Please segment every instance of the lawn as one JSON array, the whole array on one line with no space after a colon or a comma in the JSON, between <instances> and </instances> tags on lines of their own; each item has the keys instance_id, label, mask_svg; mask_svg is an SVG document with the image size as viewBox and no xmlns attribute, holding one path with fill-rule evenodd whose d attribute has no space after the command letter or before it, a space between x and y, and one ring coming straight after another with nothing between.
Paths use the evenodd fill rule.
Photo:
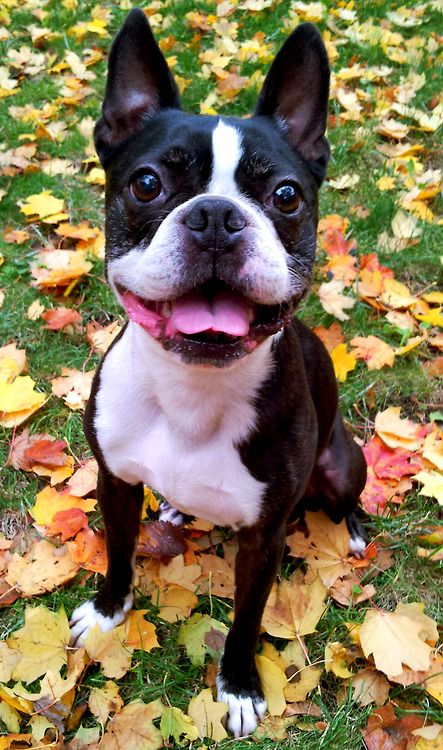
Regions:
<instances>
[{"instance_id":1,"label":"lawn","mask_svg":"<svg viewBox=\"0 0 443 750\"><path fill-rule=\"evenodd\" d=\"M92 146L92 129L100 110L110 43L132 5L127 0L100 5L80 0L9 0L0 7L0 127L0 307L0 461L0 748L49 746L145 748L195 746L319 748L437 750L443 746L443 664L437 630L442 625L443 495L443 278L440 147L443 116L439 2L291 2L287 0L155 1L142 6L181 89L184 109L197 113L247 115L252 109L269 63L291 29L302 20L313 21L322 32L333 70L328 136L333 150L327 178L321 190L318 252L312 292L297 313L317 332L331 352L339 382L341 411L368 458L369 474L360 514L371 541L363 561L346 556L346 531L309 516L306 538L298 528L290 539L277 588L264 620L259 659L271 714L251 739L227 740L212 695L216 663L232 613L232 562L236 546L230 534L196 521L159 557L154 524L157 499L148 489L137 570L136 609L127 625L75 652L68 648L67 615L96 590L106 565L100 514L94 506L94 465L82 432L82 415L94 368L125 319L104 280L104 176Z\"/></svg>"}]
</instances>

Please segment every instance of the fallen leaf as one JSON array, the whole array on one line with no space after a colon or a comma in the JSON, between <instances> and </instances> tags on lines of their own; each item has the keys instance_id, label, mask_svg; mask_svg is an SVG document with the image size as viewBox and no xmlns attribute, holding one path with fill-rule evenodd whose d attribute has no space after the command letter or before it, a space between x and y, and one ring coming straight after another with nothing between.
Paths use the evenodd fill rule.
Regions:
<instances>
[{"instance_id":1,"label":"fallen leaf","mask_svg":"<svg viewBox=\"0 0 443 750\"><path fill-rule=\"evenodd\" d=\"M349 320L349 315L343 311L351 308L355 305L356 299L342 294L346 284L342 281L329 281L321 284L318 290L318 295L323 308L329 313L333 315L342 321Z\"/></svg>"},{"instance_id":2,"label":"fallen leaf","mask_svg":"<svg viewBox=\"0 0 443 750\"><path fill-rule=\"evenodd\" d=\"M281 716L286 707L286 702L284 694L284 689L287 683L287 679L284 671L275 662L258 653L255 660L262 688L267 705L268 712L273 716Z\"/></svg>"},{"instance_id":3,"label":"fallen leaf","mask_svg":"<svg viewBox=\"0 0 443 750\"><path fill-rule=\"evenodd\" d=\"M66 494L61 494L54 488L47 486L37 494L34 506L30 508L30 512L36 523L40 525L45 525L51 523L56 513L74 508L78 508L87 513L93 510L96 505L96 499L85 499Z\"/></svg>"},{"instance_id":4,"label":"fallen leaf","mask_svg":"<svg viewBox=\"0 0 443 750\"><path fill-rule=\"evenodd\" d=\"M304 558L311 572L318 575L326 588L332 586L337 579L349 573L352 569L352 563L349 557L349 546L350 536L344 521L338 525L329 520L323 512L307 512L305 517L309 533L307 539L302 532L298 531L287 537L287 542L292 556Z\"/></svg>"},{"instance_id":5,"label":"fallen leaf","mask_svg":"<svg viewBox=\"0 0 443 750\"><path fill-rule=\"evenodd\" d=\"M410 451L415 451L421 448L423 441L421 434L421 426L406 418L400 418L401 407L390 407L385 410L377 414L375 418L375 430L385 444L392 448L405 448Z\"/></svg>"},{"instance_id":6,"label":"fallen leaf","mask_svg":"<svg viewBox=\"0 0 443 750\"><path fill-rule=\"evenodd\" d=\"M163 742L161 733L152 722L160 717L163 711L163 707L160 701L156 700L146 704L136 699L124 706L115 716L110 719L105 732L99 743L101 750L138 750L157 750L163 746Z\"/></svg>"},{"instance_id":7,"label":"fallen leaf","mask_svg":"<svg viewBox=\"0 0 443 750\"><path fill-rule=\"evenodd\" d=\"M41 605L36 607L27 607L25 611L25 624L8 638L7 642L9 647L16 650L21 654L21 658L14 668L11 678L29 683L44 675L49 669L56 673L67 663L67 652L70 636L68 619L63 609L54 612Z\"/></svg>"},{"instance_id":8,"label":"fallen leaf","mask_svg":"<svg viewBox=\"0 0 443 750\"><path fill-rule=\"evenodd\" d=\"M423 635L428 635L428 628L433 624L432 634L436 624L429 618L423 614L418 618L414 605L398 605L395 612L371 609L366 612L365 618L360 630L360 640L363 651L366 658L372 654L374 658L376 668L387 675L399 675L402 671L402 665L406 664L415 670L426 670L430 664L431 647L425 642ZM435 629L435 640L437 640L437 634Z\"/></svg>"},{"instance_id":9,"label":"fallen leaf","mask_svg":"<svg viewBox=\"0 0 443 750\"><path fill-rule=\"evenodd\" d=\"M336 377L340 382L345 382L347 378L347 374L355 369L356 363L356 356L352 353L348 352L346 344L342 343L335 347L330 353Z\"/></svg>"},{"instance_id":10,"label":"fallen leaf","mask_svg":"<svg viewBox=\"0 0 443 750\"><path fill-rule=\"evenodd\" d=\"M34 596L48 591L52 591L75 576L78 571L79 567L70 555L67 545L56 547L44 539L32 544L28 552L23 556L13 553L7 570L6 579L9 584L17 589L24 596Z\"/></svg>"},{"instance_id":11,"label":"fallen leaf","mask_svg":"<svg viewBox=\"0 0 443 750\"><path fill-rule=\"evenodd\" d=\"M226 703L213 701L212 691L208 688L203 690L196 696L191 699L188 709L188 714L191 719L198 728L200 738L203 739L206 737L218 743L229 736L221 723L222 718L226 715L228 708Z\"/></svg>"},{"instance_id":12,"label":"fallen leaf","mask_svg":"<svg viewBox=\"0 0 443 750\"><path fill-rule=\"evenodd\" d=\"M307 583L300 571L296 571L288 580L283 580L279 583L274 583L267 601L262 620L262 626L271 636L292 639L315 631L318 622L326 608L326 588L319 578L314 578L313 582Z\"/></svg>"},{"instance_id":13,"label":"fallen leaf","mask_svg":"<svg viewBox=\"0 0 443 750\"><path fill-rule=\"evenodd\" d=\"M222 647L228 631L227 627L220 622L205 614L195 613L187 620L182 623L180 629L177 640L177 644L185 647L186 653L192 664L203 667L206 654L214 655L214 649L208 646L206 638L209 633L214 630L221 635L220 643Z\"/></svg>"},{"instance_id":14,"label":"fallen leaf","mask_svg":"<svg viewBox=\"0 0 443 750\"><path fill-rule=\"evenodd\" d=\"M352 694L353 700L363 707L374 703L378 706L383 705L387 700L391 686L385 676L380 672L375 669L368 667L356 673L352 678L351 684L353 693Z\"/></svg>"},{"instance_id":15,"label":"fallen leaf","mask_svg":"<svg viewBox=\"0 0 443 750\"><path fill-rule=\"evenodd\" d=\"M352 353L355 358L366 361L369 370L380 369L385 366L393 367L395 357L393 349L386 343L375 335L370 335L366 337L358 336L351 339L351 345L355 347Z\"/></svg>"},{"instance_id":16,"label":"fallen leaf","mask_svg":"<svg viewBox=\"0 0 443 750\"><path fill-rule=\"evenodd\" d=\"M98 720L103 727L111 714L112 713L118 713L123 705L123 700L119 694L119 689L116 683L108 679L103 686L99 688L92 688L88 700L88 705L92 713Z\"/></svg>"},{"instance_id":17,"label":"fallen leaf","mask_svg":"<svg viewBox=\"0 0 443 750\"><path fill-rule=\"evenodd\" d=\"M179 746L183 745L187 741L192 742L200 738L200 734L198 728L190 717L185 714L177 707L166 707L163 711L160 723L160 729L163 739L167 741L172 737Z\"/></svg>"}]
</instances>

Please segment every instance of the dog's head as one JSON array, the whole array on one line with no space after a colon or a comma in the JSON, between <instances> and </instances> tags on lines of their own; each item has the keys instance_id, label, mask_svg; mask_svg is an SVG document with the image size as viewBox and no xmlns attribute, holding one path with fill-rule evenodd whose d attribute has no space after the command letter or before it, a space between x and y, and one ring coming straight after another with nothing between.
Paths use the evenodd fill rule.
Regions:
<instances>
[{"instance_id":1,"label":"dog's head","mask_svg":"<svg viewBox=\"0 0 443 750\"><path fill-rule=\"evenodd\" d=\"M192 115L181 112L178 89L142 11L136 9L130 12L111 49L107 85L101 116L95 128L96 149L106 170L106 258L108 280L133 321L141 325L164 348L187 363L226 366L254 350L263 340L279 331L289 320L295 306L309 286L316 245L317 191L325 173L330 151L325 136L329 82L328 58L318 31L310 24L301 24L288 38L269 69L253 116L248 119Z\"/></svg>"}]
</instances>

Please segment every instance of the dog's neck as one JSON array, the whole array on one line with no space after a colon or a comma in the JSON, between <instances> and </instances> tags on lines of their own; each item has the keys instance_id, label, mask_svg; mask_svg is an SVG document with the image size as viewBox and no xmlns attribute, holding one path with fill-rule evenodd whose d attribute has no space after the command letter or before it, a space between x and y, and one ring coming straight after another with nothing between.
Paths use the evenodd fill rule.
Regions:
<instances>
[{"instance_id":1,"label":"dog's neck","mask_svg":"<svg viewBox=\"0 0 443 750\"><path fill-rule=\"evenodd\" d=\"M261 385L268 378L272 365L272 336L250 353L225 369L212 366L192 366L183 364L178 356L164 350L161 345L139 326L129 321L126 335L130 340L131 353L137 363L136 370L143 379L147 397L155 402L167 420L175 429L188 437L192 436L197 441L206 440L219 430L229 414L240 416L245 409L255 415L255 411L250 408Z\"/></svg>"}]
</instances>

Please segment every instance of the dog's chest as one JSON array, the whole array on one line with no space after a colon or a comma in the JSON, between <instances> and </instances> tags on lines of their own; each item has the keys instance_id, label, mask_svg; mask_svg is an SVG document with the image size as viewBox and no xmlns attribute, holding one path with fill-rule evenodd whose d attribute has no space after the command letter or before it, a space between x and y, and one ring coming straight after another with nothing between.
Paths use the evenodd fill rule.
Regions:
<instances>
[{"instance_id":1,"label":"dog's chest","mask_svg":"<svg viewBox=\"0 0 443 750\"><path fill-rule=\"evenodd\" d=\"M108 354L102 367L96 401L95 427L98 441L107 465L113 474L130 483L143 482L161 493L171 505L184 513L200 517L222 526L229 526L235 529L254 524L259 518L264 484L256 480L242 463L237 446L253 428L256 416L252 401L258 385L266 375L266 370L251 372L256 377L216 374L212 384L205 374L190 379L182 368L175 372L161 372L163 364L150 355L148 370L145 361L134 355L134 344L140 333L130 325L124 335Z\"/></svg>"}]
</instances>

